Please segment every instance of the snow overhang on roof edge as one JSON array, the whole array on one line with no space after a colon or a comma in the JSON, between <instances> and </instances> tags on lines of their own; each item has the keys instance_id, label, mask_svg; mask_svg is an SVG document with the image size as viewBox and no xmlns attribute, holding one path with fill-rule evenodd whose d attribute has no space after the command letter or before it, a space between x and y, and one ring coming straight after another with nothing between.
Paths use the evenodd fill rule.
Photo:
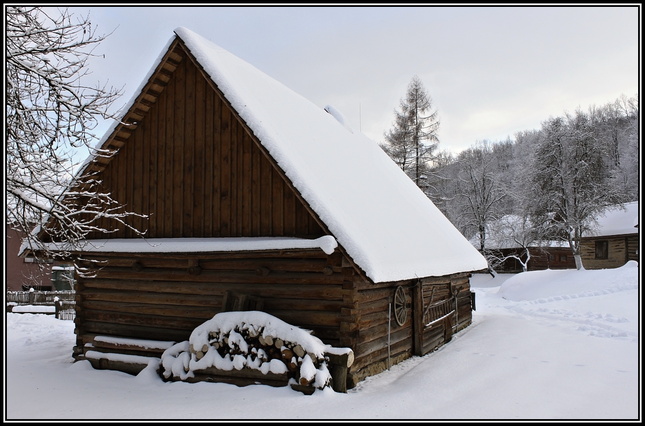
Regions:
<instances>
[{"instance_id":1,"label":"snow overhang on roof edge","mask_svg":"<svg viewBox=\"0 0 645 426\"><path fill-rule=\"evenodd\" d=\"M307 249L319 248L327 254L332 254L339 245L333 236L327 235L316 239L308 239L284 237L250 237L228 238L186 238L122 239L85 240L73 246L66 243L46 243L46 248L52 251L87 252L98 253L184 253L217 252L253 251L266 250Z\"/></svg>"}]
</instances>

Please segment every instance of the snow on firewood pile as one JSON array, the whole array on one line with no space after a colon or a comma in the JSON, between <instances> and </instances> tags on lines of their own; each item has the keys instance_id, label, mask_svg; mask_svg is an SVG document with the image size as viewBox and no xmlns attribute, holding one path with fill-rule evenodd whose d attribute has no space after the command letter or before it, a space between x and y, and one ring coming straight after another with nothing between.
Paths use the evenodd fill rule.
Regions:
<instances>
[{"instance_id":1,"label":"snow on firewood pile","mask_svg":"<svg viewBox=\"0 0 645 426\"><path fill-rule=\"evenodd\" d=\"M260 371L264 374L288 374L290 384L313 387L319 389L331 386L331 375L328 368L326 354L348 354L352 360L353 355L350 348L336 348L325 344L309 331L289 324L267 313L258 311L235 311L219 313L193 330L189 340L175 344L163 353L161 359L162 374L167 379L176 379L185 380L195 377L195 372L202 371L213 367L219 370L229 371L247 368Z\"/></svg>"}]
</instances>

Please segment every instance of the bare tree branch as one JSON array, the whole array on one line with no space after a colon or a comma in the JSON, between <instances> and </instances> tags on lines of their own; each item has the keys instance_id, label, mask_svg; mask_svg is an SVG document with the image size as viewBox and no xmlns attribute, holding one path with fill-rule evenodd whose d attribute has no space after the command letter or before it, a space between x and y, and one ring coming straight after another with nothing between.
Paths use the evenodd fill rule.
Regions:
<instances>
[{"instance_id":1,"label":"bare tree branch","mask_svg":"<svg viewBox=\"0 0 645 426\"><path fill-rule=\"evenodd\" d=\"M73 159L79 148L88 149L91 155L108 156L114 154L93 148L98 138L92 132L99 123L99 119L115 118L109 109L115 100L121 95L121 91L105 85L90 86L85 84L88 74L88 59L97 56L93 51L108 35L98 35L88 17L77 18L64 9L49 15L40 7L6 7L6 167L7 223L28 235L27 247L53 257L67 254L50 252L44 242L51 241L65 241L72 248L90 232L112 232L123 225L141 235L128 224L127 218L140 215L128 211L108 194L101 192L101 182L93 175L79 174L78 166ZM109 229L98 225L99 218L112 218L114 226ZM36 224L38 232L31 232Z\"/></svg>"}]
</instances>

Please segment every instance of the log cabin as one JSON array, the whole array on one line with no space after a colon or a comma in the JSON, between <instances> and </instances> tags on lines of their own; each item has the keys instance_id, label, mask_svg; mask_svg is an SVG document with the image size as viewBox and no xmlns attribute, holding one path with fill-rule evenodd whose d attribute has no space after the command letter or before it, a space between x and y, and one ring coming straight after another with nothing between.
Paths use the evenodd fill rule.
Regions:
<instances>
[{"instance_id":1,"label":"log cabin","mask_svg":"<svg viewBox=\"0 0 645 426\"><path fill-rule=\"evenodd\" d=\"M22 243L25 233L14 226L6 224L5 231L6 244L5 249L6 291L27 291L31 288L38 291L52 291L52 265L33 258L20 255Z\"/></svg>"},{"instance_id":2,"label":"log cabin","mask_svg":"<svg viewBox=\"0 0 645 426\"><path fill-rule=\"evenodd\" d=\"M110 234L94 233L70 252L79 268L93 268L94 273L77 276L74 358L90 361L95 368L116 369L136 374L172 344L188 339L192 330L221 311L258 309L309 331L328 345L352 349L355 358L346 375L346 388L409 357L427 354L449 341L454 333L471 324L474 299L469 280L472 272L487 268L486 260L373 140L343 124L335 109L319 107L239 58L186 28L177 29L128 106L121 120L114 123L98 145L114 155L88 158L80 174L93 172L113 199L148 218L132 217L131 227L147 230L143 239L125 226ZM47 241L54 250L65 242Z\"/></svg>"},{"instance_id":3,"label":"log cabin","mask_svg":"<svg viewBox=\"0 0 645 426\"><path fill-rule=\"evenodd\" d=\"M489 258L489 262L492 269L500 273L516 273L523 272L525 267L527 271L532 271L550 269L575 269L575 261L571 250L567 242L556 240L535 240L529 224L517 215L508 214L488 224L486 230L485 251ZM476 247L481 247L480 234L476 234L468 240Z\"/></svg>"},{"instance_id":4,"label":"log cabin","mask_svg":"<svg viewBox=\"0 0 645 426\"><path fill-rule=\"evenodd\" d=\"M524 271L524 262L527 271L533 271L551 269L571 269L575 268L575 261L571 249L558 241L547 242L549 245L522 247L515 247L511 246L502 248L490 248L489 252L497 262L492 268L499 273L519 273ZM527 263L527 250L530 252L530 258Z\"/></svg>"},{"instance_id":5,"label":"log cabin","mask_svg":"<svg viewBox=\"0 0 645 426\"><path fill-rule=\"evenodd\" d=\"M599 214L591 230L581 238L580 249L582 262L585 269L593 269L616 268L624 265L629 261L639 261L639 202L635 201L618 206L610 206Z\"/></svg>"}]
</instances>

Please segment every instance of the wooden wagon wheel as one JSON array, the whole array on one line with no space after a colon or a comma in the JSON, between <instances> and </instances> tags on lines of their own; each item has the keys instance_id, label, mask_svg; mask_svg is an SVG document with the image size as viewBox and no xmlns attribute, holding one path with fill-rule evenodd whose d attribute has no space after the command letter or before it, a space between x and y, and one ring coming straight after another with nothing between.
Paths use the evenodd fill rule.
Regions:
<instances>
[{"instance_id":1,"label":"wooden wagon wheel","mask_svg":"<svg viewBox=\"0 0 645 426\"><path fill-rule=\"evenodd\" d=\"M393 302L393 307L396 321L399 326L401 326L407 321L408 309L406 302L406 298L405 293L403 287L399 286L396 289Z\"/></svg>"}]
</instances>

